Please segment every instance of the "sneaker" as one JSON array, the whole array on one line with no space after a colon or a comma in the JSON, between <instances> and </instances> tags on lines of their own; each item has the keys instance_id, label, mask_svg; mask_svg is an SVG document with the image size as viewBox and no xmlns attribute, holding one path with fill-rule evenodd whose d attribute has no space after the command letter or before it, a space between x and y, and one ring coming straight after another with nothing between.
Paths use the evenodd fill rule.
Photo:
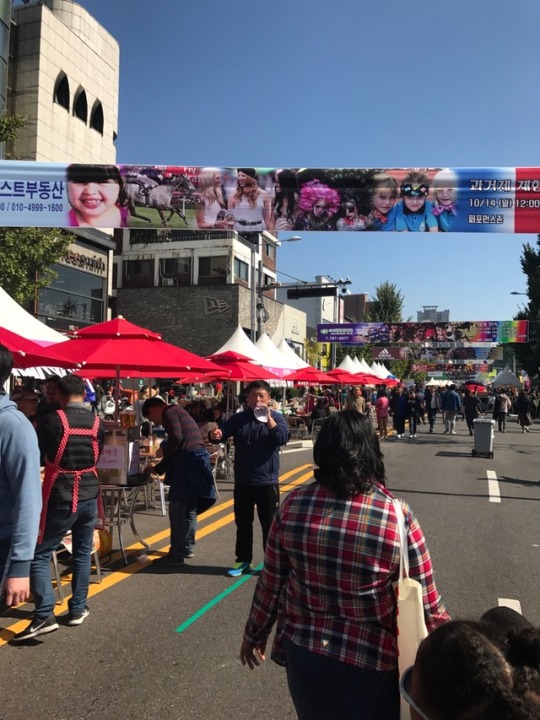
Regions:
<instances>
[{"instance_id":1,"label":"sneaker","mask_svg":"<svg viewBox=\"0 0 540 720\"><path fill-rule=\"evenodd\" d=\"M446 434L449 433L449 430L444 430L444 433L442 434Z\"/></svg>"},{"instance_id":2,"label":"sneaker","mask_svg":"<svg viewBox=\"0 0 540 720\"><path fill-rule=\"evenodd\" d=\"M59 626L54 615L53 614L46 618L34 618L26 629L16 634L13 638L14 642L29 640L54 631L58 629Z\"/></svg>"},{"instance_id":3,"label":"sneaker","mask_svg":"<svg viewBox=\"0 0 540 720\"><path fill-rule=\"evenodd\" d=\"M188 551L184 553L184 559L190 559L194 558L195 555L193 551Z\"/></svg>"},{"instance_id":4,"label":"sneaker","mask_svg":"<svg viewBox=\"0 0 540 720\"><path fill-rule=\"evenodd\" d=\"M153 565L159 567L180 567L185 564L183 559L177 559L173 556L169 555L165 555L153 561Z\"/></svg>"},{"instance_id":5,"label":"sneaker","mask_svg":"<svg viewBox=\"0 0 540 720\"><path fill-rule=\"evenodd\" d=\"M455 435L457 434L456 431L452 430L450 434Z\"/></svg>"},{"instance_id":6,"label":"sneaker","mask_svg":"<svg viewBox=\"0 0 540 720\"><path fill-rule=\"evenodd\" d=\"M69 613L68 624L70 626L77 626L82 624L86 618L90 614L88 607L85 607L82 612L78 613Z\"/></svg>"},{"instance_id":7,"label":"sneaker","mask_svg":"<svg viewBox=\"0 0 540 720\"><path fill-rule=\"evenodd\" d=\"M417 438L417 435L415 434L414 433L411 437L415 439Z\"/></svg>"},{"instance_id":8,"label":"sneaker","mask_svg":"<svg viewBox=\"0 0 540 720\"><path fill-rule=\"evenodd\" d=\"M232 577L238 577L245 573L249 572L252 568L251 564L247 562L236 562L234 566L227 571L227 576Z\"/></svg>"}]
</instances>

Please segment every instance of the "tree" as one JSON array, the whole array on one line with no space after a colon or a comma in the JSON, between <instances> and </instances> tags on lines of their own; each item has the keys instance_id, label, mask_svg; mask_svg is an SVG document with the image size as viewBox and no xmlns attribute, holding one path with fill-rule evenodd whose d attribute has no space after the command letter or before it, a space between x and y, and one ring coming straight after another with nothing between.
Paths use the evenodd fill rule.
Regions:
<instances>
[{"instance_id":1,"label":"tree","mask_svg":"<svg viewBox=\"0 0 540 720\"><path fill-rule=\"evenodd\" d=\"M404 304L404 297L395 284L385 281L379 285L375 287L375 297L370 301L369 308L366 314L366 320L369 322L389 322L393 323L402 321L403 308Z\"/></svg>"},{"instance_id":2,"label":"tree","mask_svg":"<svg viewBox=\"0 0 540 720\"><path fill-rule=\"evenodd\" d=\"M521 267L527 278L527 293L529 301L513 318L517 320L524 319L529 321L529 344L514 344L515 357L520 367L525 370L531 378L539 373L540 361L540 234L536 243L536 249L528 243L523 245L523 252L521 256Z\"/></svg>"},{"instance_id":3,"label":"tree","mask_svg":"<svg viewBox=\"0 0 540 720\"><path fill-rule=\"evenodd\" d=\"M65 231L54 229L28 228L0 228L0 242L2 262L0 264L0 286L21 305L36 297L37 291L50 285L57 274L51 266L64 256L70 243L73 242L73 236Z\"/></svg>"}]
</instances>

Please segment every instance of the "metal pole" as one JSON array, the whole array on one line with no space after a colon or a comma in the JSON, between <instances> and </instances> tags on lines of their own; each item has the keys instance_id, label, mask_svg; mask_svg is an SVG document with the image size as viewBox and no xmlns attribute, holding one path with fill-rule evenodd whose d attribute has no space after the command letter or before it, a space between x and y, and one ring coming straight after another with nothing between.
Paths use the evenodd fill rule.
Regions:
<instances>
[{"instance_id":1,"label":"metal pole","mask_svg":"<svg viewBox=\"0 0 540 720\"><path fill-rule=\"evenodd\" d=\"M257 246L255 243L251 243L251 312L250 333L251 341L256 342L256 335L257 321L256 314L257 294L256 263L256 249L258 249L260 236L258 236Z\"/></svg>"}]
</instances>

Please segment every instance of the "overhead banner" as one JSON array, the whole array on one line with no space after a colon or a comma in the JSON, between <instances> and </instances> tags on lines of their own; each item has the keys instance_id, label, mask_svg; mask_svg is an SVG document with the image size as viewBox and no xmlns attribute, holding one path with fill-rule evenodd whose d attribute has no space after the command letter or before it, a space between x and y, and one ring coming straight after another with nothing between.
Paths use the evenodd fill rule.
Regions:
<instances>
[{"instance_id":1,"label":"overhead banner","mask_svg":"<svg viewBox=\"0 0 540 720\"><path fill-rule=\"evenodd\" d=\"M540 233L540 168L337 168L331 169L199 167L175 165L109 165L59 164L18 161L0 161L0 224L4 226L124 228L129 227L231 230L243 233L292 231L481 232Z\"/></svg>"},{"instance_id":2,"label":"overhead banner","mask_svg":"<svg viewBox=\"0 0 540 720\"><path fill-rule=\"evenodd\" d=\"M343 344L401 344L439 342L443 343L448 347L450 343L458 343L464 346L482 343L528 343L528 320L512 320L510 321L467 321L443 323L420 322L416 323L382 323L318 324L317 329L317 342L335 342Z\"/></svg>"},{"instance_id":3,"label":"overhead banner","mask_svg":"<svg viewBox=\"0 0 540 720\"><path fill-rule=\"evenodd\" d=\"M372 347L372 357L376 360L406 359L412 362L418 362L439 363L450 362L455 365L480 364L493 361L497 357L499 348L467 345L459 347L435 348L430 344L420 345L387 347L383 348L377 347Z\"/></svg>"}]
</instances>

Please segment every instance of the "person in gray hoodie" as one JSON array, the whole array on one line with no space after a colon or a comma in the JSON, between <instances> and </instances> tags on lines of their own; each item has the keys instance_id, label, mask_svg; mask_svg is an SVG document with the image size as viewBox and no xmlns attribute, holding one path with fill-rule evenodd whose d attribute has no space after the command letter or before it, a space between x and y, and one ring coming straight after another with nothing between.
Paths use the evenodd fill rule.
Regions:
<instances>
[{"instance_id":1,"label":"person in gray hoodie","mask_svg":"<svg viewBox=\"0 0 540 720\"><path fill-rule=\"evenodd\" d=\"M37 539L42 501L40 475L40 457L36 433L28 418L18 410L16 405L2 389L12 370L12 355L5 346L0 345L0 581L7 606L15 605L27 600L30 594L29 575Z\"/></svg>"}]
</instances>

